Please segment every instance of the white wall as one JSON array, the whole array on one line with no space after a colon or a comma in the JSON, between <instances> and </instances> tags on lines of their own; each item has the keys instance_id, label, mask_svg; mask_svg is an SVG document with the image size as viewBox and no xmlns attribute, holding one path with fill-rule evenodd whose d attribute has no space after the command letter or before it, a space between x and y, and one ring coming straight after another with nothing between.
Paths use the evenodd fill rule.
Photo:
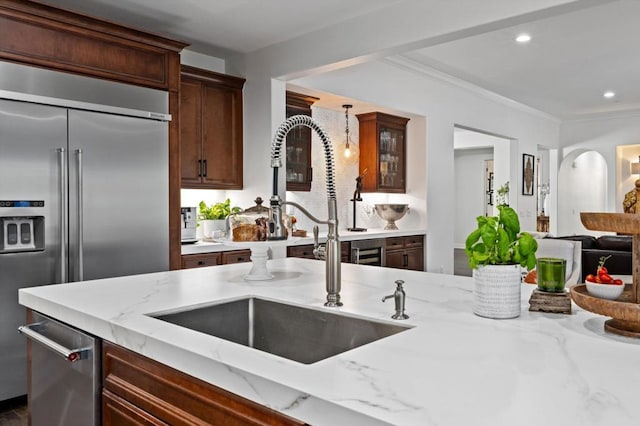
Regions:
<instances>
[{"instance_id":1,"label":"white wall","mask_svg":"<svg viewBox=\"0 0 640 426\"><path fill-rule=\"evenodd\" d=\"M630 162L637 161L637 157L640 152L634 145L640 144L640 115L635 115L569 122L563 123L561 127L560 140L562 164L570 163L581 153L591 151L598 153L602 158L600 165L595 165L591 172L604 173L601 180L605 186L600 189L605 198L602 205L598 211L621 212L624 194L633 188L634 177L629 174ZM557 233L561 235L567 233L576 232L579 228L572 219L574 208L562 194L576 189L576 185L583 190L579 191L583 197L599 197L593 192L597 189L584 186L584 181L577 182L565 178L563 174L558 173L558 213L560 221Z\"/></svg>"},{"instance_id":2,"label":"white wall","mask_svg":"<svg viewBox=\"0 0 640 426\"><path fill-rule=\"evenodd\" d=\"M189 50L187 48L180 52L180 60L182 64L221 73L225 73L225 69L226 67L224 59L213 57Z\"/></svg>"},{"instance_id":3,"label":"white wall","mask_svg":"<svg viewBox=\"0 0 640 426\"><path fill-rule=\"evenodd\" d=\"M426 118L426 145L425 158L409 158L419 167L426 167L426 190L422 195L427 213L427 270L453 273L454 223L452 214L455 208L453 132L455 124L509 137L517 141L509 157L513 164L521 164L522 153L536 153L538 143L553 147L558 145L559 125L557 121L517 106L490 99L482 95L423 74L410 67L394 62L383 60L303 78L291 82L299 86L307 87L409 112ZM512 189L510 204L520 212L523 229L535 229L535 197L524 197L520 195L521 173L520 169L510 171L510 181ZM418 144L424 144L425 140L418 140ZM530 217L525 217L527 212L531 212Z\"/></svg>"},{"instance_id":4,"label":"white wall","mask_svg":"<svg viewBox=\"0 0 640 426\"><path fill-rule=\"evenodd\" d=\"M606 207L608 196L606 189L607 183L607 165L603 156L594 151L575 150L563 159L558 175L558 181L563 183L558 189L558 235L567 235L595 234L585 229L580 219L580 212L597 212L606 211Z\"/></svg>"},{"instance_id":5,"label":"white wall","mask_svg":"<svg viewBox=\"0 0 640 426\"><path fill-rule=\"evenodd\" d=\"M341 155L341 147L344 143L346 122L343 111L338 111L312 106L312 118L320 125L331 140L334 149L339 228L344 229L353 226L353 205L352 200L359 168L358 162L348 162ZM362 193L362 202L356 203L356 226L371 229L381 229L387 224L374 213L374 204L390 202L407 203L410 207L410 213L396 223L399 229L417 229L426 227L426 210L422 195L425 190L426 172L419 164L411 163L407 175L415 178L407 186L407 194ZM323 145L315 132L312 136L312 158L313 178L310 192L288 191L285 199L301 204L318 218L325 218L327 209L325 164ZM419 133L426 126L423 118L393 111L398 114L410 118L407 128L407 140L424 139L424 132ZM349 114L349 125L352 144L359 145L359 124L356 115ZM295 208L290 207L286 210L299 220L298 227L310 231L314 225L311 220L298 213ZM424 158L424 144L414 144L406 149L408 158ZM320 226L321 231L327 226Z\"/></svg>"},{"instance_id":6,"label":"white wall","mask_svg":"<svg viewBox=\"0 0 640 426\"><path fill-rule=\"evenodd\" d=\"M466 238L471 231L476 228L476 217L483 216L487 198L485 191L485 161L493 159L493 148L481 148L479 149L457 149L454 154L455 174L455 194L456 198L455 219L455 229L454 240L456 248L464 248Z\"/></svg>"}]
</instances>

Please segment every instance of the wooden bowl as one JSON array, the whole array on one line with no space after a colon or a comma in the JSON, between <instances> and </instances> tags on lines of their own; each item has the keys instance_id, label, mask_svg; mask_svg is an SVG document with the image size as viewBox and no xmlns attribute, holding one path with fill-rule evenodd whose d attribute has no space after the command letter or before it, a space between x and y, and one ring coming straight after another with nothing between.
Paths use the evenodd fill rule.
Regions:
<instances>
[{"instance_id":1,"label":"wooden bowl","mask_svg":"<svg viewBox=\"0 0 640 426\"><path fill-rule=\"evenodd\" d=\"M582 308L588 311L613 318L605 322L605 330L614 333L630 337L640 338L640 305L633 302L633 293L631 284L625 284L625 288L621 296L616 300L609 300L593 296L589 294L585 284L581 284L571 287L570 292L572 298L575 303Z\"/></svg>"}]
</instances>

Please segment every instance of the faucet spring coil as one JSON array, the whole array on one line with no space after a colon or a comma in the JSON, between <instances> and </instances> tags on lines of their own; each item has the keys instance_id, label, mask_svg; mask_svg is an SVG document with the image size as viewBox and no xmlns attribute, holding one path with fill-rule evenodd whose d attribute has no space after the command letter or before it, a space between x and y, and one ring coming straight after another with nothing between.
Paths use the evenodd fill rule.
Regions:
<instances>
[{"instance_id":1,"label":"faucet spring coil","mask_svg":"<svg viewBox=\"0 0 640 426\"><path fill-rule=\"evenodd\" d=\"M279 126L275 133L271 147L271 151L272 167L281 167L282 163L281 158L281 153L282 143L285 139L288 133L295 127L301 125L308 127L316 132L323 143L326 169L327 195L329 199L336 199L335 184L335 170L333 148L331 141L321 126L310 117L306 115L296 115L289 118Z\"/></svg>"}]
</instances>

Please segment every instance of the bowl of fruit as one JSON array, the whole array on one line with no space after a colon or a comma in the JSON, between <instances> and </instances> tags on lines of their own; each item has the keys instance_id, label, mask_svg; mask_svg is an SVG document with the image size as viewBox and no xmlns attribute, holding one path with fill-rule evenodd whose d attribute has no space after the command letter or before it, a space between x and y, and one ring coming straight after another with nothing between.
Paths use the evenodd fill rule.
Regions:
<instances>
[{"instance_id":1,"label":"bowl of fruit","mask_svg":"<svg viewBox=\"0 0 640 426\"><path fill-rule=\"evenodd\" d=\"M611 256L601 257L597 269L596 274L588 274L585 278L585 282L588 293L593 296L609 300L615 300L619 298L623 292L625 288L623 280L618 278L613 277L609 274L605 264L606 260Z\"/></svg>"}]
</instances>

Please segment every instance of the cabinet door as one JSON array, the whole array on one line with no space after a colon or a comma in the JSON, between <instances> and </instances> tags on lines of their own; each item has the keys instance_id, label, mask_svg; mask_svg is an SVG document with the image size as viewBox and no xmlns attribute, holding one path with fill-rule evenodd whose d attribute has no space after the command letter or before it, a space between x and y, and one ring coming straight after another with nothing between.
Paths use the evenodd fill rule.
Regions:
<instances>
[{"instance_id":1,"label":"cabinet door","mask_svg":"<svg viewBox=\"0 0 640 426\"><path fill-rule=\"evenodd\" d=\"M311 129L305 126L297 126L290 131L287 136L285 152L286 158L286 189L289 191L310 191L311 187L312 175L311 145L312 135ZM296 115L312 115L311 106L318 98L287 91L286 96L286 118Z\"/></svg>"},{"instance_id":2,"label":"cabinet door","mask_svg":"<svg viewBox=\"0 0 640 426\"><path fill-rule=\"evenodd\" d=\"M201 162L202 154L201 143L202 135L200 123L200 118L202 109L201 100L201 83L184 77L180 87L180 146L181 180L182 186L197 184L201 182L201 170L202 166Z\"/></svg>"},{"instance_id":3,"label":"cabinet door","mask_svg":"<svg viewBox=\"0 0 640 426\"><path fill-rule=\"evenodd\" d=\"M180 118L180 134L181 186L185 188L208 189L242 189L243 181L243 139L242 120L243 116L242 95L243 79L183 65L181 69Z\"/></svg>"},{"instance_id":4,"label":"cabinet door","mask_svg":"<svg viewBox=\"0 0 640 426\"><path fill-rule=\"evenodd\" d=\"M186 255L182 256L182 269L196 268L198 267L215 266L221 264L221 253L206 253L208 254L190 255Z\"/></svg>"},{"instance_id":5,"label":"cabinet door","mask_svg":"<svg viewBox=\"0 0 640 426\"><path fill-rule=\"evenodd\" d=\"M406 125L409 119L378 112L372 112L357 115L359 122L359 135L360 153L359 172L363 176L363 192L375 192L404 193L406 185Z\"/></svg>"},{"instance_id":6,"label":"cabinet door","mask_svg":"<svg viewBox=\"0 0 640 426\"><path fill-rule=\"evenodd\" d=\"M404 254L405 258L406 268L410 270L424 271L424 252L422 248L414 248L412 249L406 249Z\"/></svg>"},{"instance_id":7,"label":"cabinet door","mask_svg":"<svg viewBox=\"0 0 640 426\"><path fill-rule=\"evenodd\" d=\"M378 191L385 192L405 192L405 161L404 157L405 149L405 130L386 122L380 122L378 129L379 150L377 159L379 166L379 170Z\"/></svg>"},{"instance_id":8,"label":"cabinet door","mask_svg":"<svg viewBox=\"0 0 640 426\"><path fill-rule=\"evenodd\" d=\"M391 268L405 269L405 261L406 259L403 251L387 251L385 255L385 266Z\"/></svg>"},{"instance_id":9,"label":"cabinet door","mask_svg":"<svg viewBox=\"0 0 640 426\"><path fill-rule=\"evenodd\" d=\"M242 100L241 91L215 85L204 85L203 91L202 134L202 150L203 184L207 187L214 187L220 189L241 189L243 181L243 163L242 128Z\"/></svg>"},{"instance_id":10,"label":"cabinet door","mask_svg":"<svg viewBox=\"0 0 640 426\"><path fill-rule=\"evenodd\" d=\"M385 265L386 267L402 269L424 271L424 253L422 248L413 248L411 249L399 250L387 252L385 258Z\"/></svg>"}]
</instances>

